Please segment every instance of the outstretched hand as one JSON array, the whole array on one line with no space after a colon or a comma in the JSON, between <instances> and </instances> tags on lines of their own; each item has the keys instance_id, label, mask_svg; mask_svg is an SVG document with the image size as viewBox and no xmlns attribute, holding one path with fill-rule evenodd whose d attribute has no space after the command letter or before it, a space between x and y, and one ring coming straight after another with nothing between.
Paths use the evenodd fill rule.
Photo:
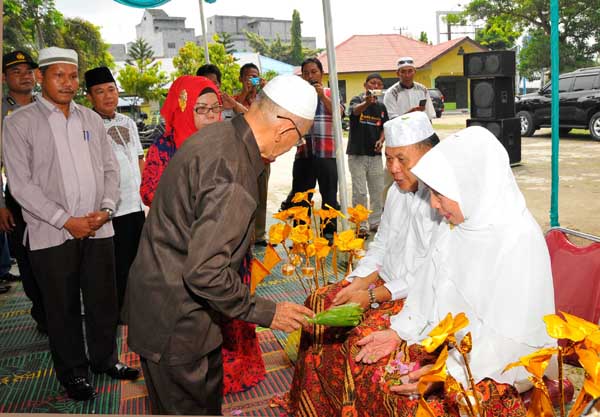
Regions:
<instances>
[{"instance_id":1,"label":"outstretched hand","mask_svg":"<svg viewBox=\"0 0 600 417\"><path fill-rule=\"evenodd\" d=\"M314 318L314 312L306 307L301 305L289 302L281 302L276 304L276 310L270 328L276 330L280 330L286 332L291 332L302 327L308 326L308 322L305 317Z\"/></svg>"},{"instance_id":2,"label":"outstretched hand","mask_svg":"<svg viewBox=\"0 0 600 417\"><path fill-rule=\"evenodd\" d=\"M368 364L374 363L390 354L397 349L401 341L400 338L394 330L388 329L389 330L378 331L374 332L358 341L356 346L361 346L361 349L355 358L356 362L361 362Z\"/></svg>"}]
</instances>

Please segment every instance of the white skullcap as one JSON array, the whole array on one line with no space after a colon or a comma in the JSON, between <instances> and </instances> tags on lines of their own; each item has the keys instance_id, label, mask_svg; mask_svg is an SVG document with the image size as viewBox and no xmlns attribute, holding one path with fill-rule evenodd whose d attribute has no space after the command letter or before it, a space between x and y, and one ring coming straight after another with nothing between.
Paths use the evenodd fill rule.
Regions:
<instances>
[{"instance_id":1,"label":"white skullcap","mask_svg":"<svg viewBox=\"0 0 600 417\"><path fill-rule=\"evenodd\" d=\"M67 49L55 47L48 47L40 50L39 55L39 68L54 64L63 63L69 64L78 65L78 57L76 51L71 49Z\"/></svg>"},{"instance_id":2,"label":"white skullcap","mask_svg":"<svg viewBox=\"0 0 600 417\"><path fill-rule=\"evenodd\" d=\"M313 120L316 112L318 102L317 95L315 88L298 76L294 75L280 75L269 81L263 89L264 94L270 98L275 103L289 112L304 119Z\"/></svg>"},{"instance_id":3,"label":"white skullcap","mask_svg":"<svg viewBox=\"0 0 600 417\"><path fill-rule=\"evenodd\" d=\"M400 69L406 67L411 67L416 68L413 57L406 56L398 59L397 64L397 69Z\"/></svg>"},{"instance_id":4,"label":"white skullcap","mask_svg":"<svg viewBox=\"0 0 600 417\"><path fill-rule=\"evenodd\" d=\"M411 145L422 141L431 137L435 133L431 123L426 113L419 111L415 111L395 118L389 121L384 124L385 143L387 147L395 147Z\"/></svg>"}]
</instances>

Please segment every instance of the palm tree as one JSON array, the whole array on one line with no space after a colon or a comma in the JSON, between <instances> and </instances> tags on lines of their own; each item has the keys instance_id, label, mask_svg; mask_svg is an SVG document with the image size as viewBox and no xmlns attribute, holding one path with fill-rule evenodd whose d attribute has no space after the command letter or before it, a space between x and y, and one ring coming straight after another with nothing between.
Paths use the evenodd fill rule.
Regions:
<instances>
[{"instance_id":1,"label":"palm tree","mask_svg":"<svg viewBox=\"0 0 600 417\"><path fill-rule=\"evenodd\" d=\"M139 38L132 43L128 49L128 54L129 58L125 61L129 65L135 65L141 71L149 66L154 60L154 52L151 46L143 38Z\"/></svg>"}]
</instances>

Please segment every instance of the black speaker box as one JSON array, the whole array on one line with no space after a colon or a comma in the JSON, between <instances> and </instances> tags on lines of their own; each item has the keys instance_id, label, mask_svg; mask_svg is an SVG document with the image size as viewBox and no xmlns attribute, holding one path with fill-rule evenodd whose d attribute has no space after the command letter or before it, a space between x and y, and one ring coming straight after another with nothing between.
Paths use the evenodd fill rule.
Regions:
<instances>
[{"instance_id":1,"label":"black speaker box","mask_svg":"<svg viewBox=\"0 0 600 417\"><path fill-rule=\"evenodd\" d=\"M464 76L468 78L480 78L503 77L514 77L516 73L516 60L514 51L490 51L488 52L482 52L465 54L463 59L464 71Z\"/></svg>"},{"instance_id":2,"label":"black speaker box","mask_svg":"<svg viewBox=\"0 0 600 417\"><path fill-rule=\"evenodd\" d=\"M497 77L499 78L479 79L474 79L470 81L470 91L471 117L474 119L499 119L515 117L514 79L507 77Z\"/></svg>"},{"instance_id":3,"label":"black speaker box","mask_svg":"<svg viewBox=\"0 0 600 417\"><path fill-rule=\"evenodd\" d=\"M516 117L497 120L483 120L467 119L467 127L472 126L481 126L487 129L498 138L498 139L507 150L511 164L515 164L521 162L521 147L520 118Z\"/></svg>"}]
</instances>

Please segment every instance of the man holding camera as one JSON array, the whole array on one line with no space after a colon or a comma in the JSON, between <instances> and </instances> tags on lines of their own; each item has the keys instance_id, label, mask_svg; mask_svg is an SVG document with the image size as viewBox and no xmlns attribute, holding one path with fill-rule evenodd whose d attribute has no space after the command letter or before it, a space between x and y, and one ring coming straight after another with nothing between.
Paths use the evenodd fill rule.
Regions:
<instances>
[{"instance_id":1,"label":"man holding camera","mask_svg":"<svg viewBox=\"0 0 600 417\"><path fill-rule=\"evenodd\" d=\"M377 232L382 212L384 181L384 174L381 153L384 140L383 124L389 119L386 108L380 100L382 95L383 80L380 74L374 73L368 75L364 84L365 92L352 98L349 109L350 124L347 151L349 168L352 179L352 206L359 204L369 208L372 212L368 219L370 231ZM367 229L361 226L361 235L367 235Z\"/></svg>"},{"instance_id":2,"label":"man holding camera","mask_svg":"<svg viewBox=\"0 0 600 417\"><path fill-rule=\"evenodd\" d=\"M260 77L260 72L257 66L252 63L248 63L241 66L239 80L242 84L242 92L233 98L247 110L255 100L258 90L266 85L266 80ZM258 179L259 185L259 204L256 212L254 242L256 245L266 247L267 243L266 238L266 217L267 203L268 183L270 175L270 164L265 162L265 169Z\"/></svg>"},{"instance_id":3,"label":"man holding camera","mask_svg":"<svg viewBox=\"0 0 600 417\"><path fill-rule=\"evenodd\" d=\"M403 57L398 60L397 67L397 74L400 80L386 91L383 101L391 119L409 112L420 111L425 111L431 121L435 117L435 110L429 92L425 86L415 81L416 69L413 57Z\"/></svg>"}]
</instances>

